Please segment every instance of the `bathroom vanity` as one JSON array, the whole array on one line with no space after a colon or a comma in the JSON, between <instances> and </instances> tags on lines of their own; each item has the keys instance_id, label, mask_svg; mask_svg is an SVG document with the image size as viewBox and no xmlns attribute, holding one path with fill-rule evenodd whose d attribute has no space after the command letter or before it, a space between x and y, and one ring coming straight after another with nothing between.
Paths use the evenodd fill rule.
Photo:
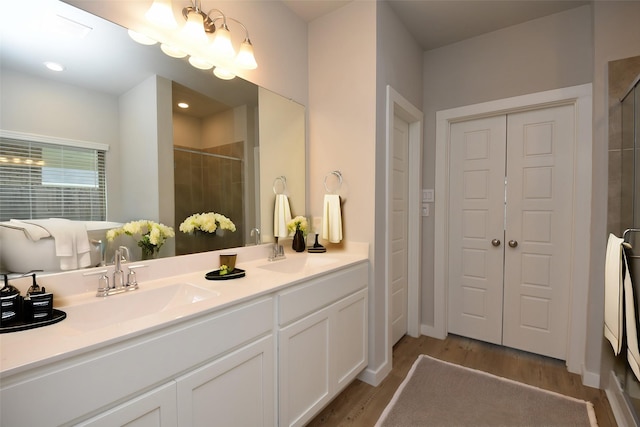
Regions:
<instances>
[{"instance_id":1,"label":"bathroom vanity","mask_svg":"<svg viewBox=\"0 0 640 427\"><path fill-rule=\"evenodd\" d=\"M246 277L232 280L209 281L204 274L218 267L218 251L147 262L147 268L137 269L140 290L96 299L97 276L87 276L79 272L42 277L41 282L60 296L55 306L67 312L67 320L44 328L1 335L0 424L8 426L85 425L89 426L140 425L178 426L203 425L247 426L304 425L367 366L367 320L368 268L366 244L324 254L288 253L283 261L267 262L268 244L260 247L238 248L238 267L246 271ZM62 280L72 284L62 288Z\"/></svg>"}]
</instances>

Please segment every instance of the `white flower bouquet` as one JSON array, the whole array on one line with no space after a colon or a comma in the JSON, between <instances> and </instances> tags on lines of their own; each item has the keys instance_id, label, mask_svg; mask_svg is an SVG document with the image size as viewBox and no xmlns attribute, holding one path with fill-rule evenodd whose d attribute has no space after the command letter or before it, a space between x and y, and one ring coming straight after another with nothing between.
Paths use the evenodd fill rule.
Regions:
<instances>
[{"instance_id":1,"label":"white flower bouquet","mask_svg":"<svg viewBox=\"0 0 640 427\"><path fill-rule=\"evenodd\" d=\"M213 233L217 230L228 230L232 232L236 232L236 227L232 221L224 215L213 212L209 212L207 213L196 213L186 218L179 226L179 230L185 233L192 233L196 231L200 231L209 233Z\"/></svg>"},{"instance_id":2,"label":"white flower bouquet","mask_svg":"<svg viewBox=\"0 0 640 427\"><path fill-rule=\"evenodd\" d=\"M173 228L160 223L147 220L130 221L119 228L108 230L106 236L109 242L113 241L116 237L125 234L131 236L141 235L137 243L141 249L145 258L154 257L168 238L175 236Z\"/></svg>"},{"instance_id":3,"label":"white flower bouquet","mask_svg":"<svg viewBox=\"0 0 640 427\"><path fill-rule=\"evenodd\" d=\"M308 231L309 226L306 217L301 216L297 216L291 220L287 224L287 228L290 233L295 233L298 229L302 232L305 237Z\"/></svg>"}]
</instances>

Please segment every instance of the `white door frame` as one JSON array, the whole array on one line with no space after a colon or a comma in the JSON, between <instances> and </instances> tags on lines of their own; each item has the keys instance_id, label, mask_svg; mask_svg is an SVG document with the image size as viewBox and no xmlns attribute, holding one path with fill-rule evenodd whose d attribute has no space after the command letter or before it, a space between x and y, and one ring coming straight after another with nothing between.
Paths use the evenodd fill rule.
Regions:
<instances>
[{"instance_id":1,"label":"white door frame","mask_svg":"<svg viewBox=\"0 0 640 427\"><path fill-rule=\"evenodd\" d=\"M592 145L592 84L580 85L440 111L436 112L436 162L435 191L438 195L438 201L435 205L435 239L434 244L437 249L434 256L434 326L422 328L426 334L443 339L447 336L447 299L448 279L447 275L448 255L448 248L449 164L450 124L458 121L539 108L547 106L567 104L575 106L576 132L573 179L574 193L572 215L573 222L572 237L571 276L571 289L568 338L566 363L569 371L581 374L584 384L597 387L599 383L599 373L584 373L589 275L588 271L590 248L584 242L590 242L591 207Z\"/></svg>"},{"instance_id":2,"label":"white door frame","mask_svg":"<svg viewBox=\"0 0 640 427\"><path fill-rule=\"evenodd\" d=\"M392 162L393 128L394 116L398 116L409 123L408 162L408 230L412 230L408 234L408 278L407 334L417 338L420 334L420 278L421 250L420 243L422 234L420 213L422 176L421 163L422 155L423 113L387 84L386 109L387 114L386 125L386 137L385 200L386 204L385 221L387 225L391 224L392 210ZM386 275L385 279L386 311L386 346L388 353L387 361L391 361L391 264L390 260L391 248L391 236L390 227L386 226L385 231L385 246L387 255L384 260Z\"/></svg>"}]
</instances>

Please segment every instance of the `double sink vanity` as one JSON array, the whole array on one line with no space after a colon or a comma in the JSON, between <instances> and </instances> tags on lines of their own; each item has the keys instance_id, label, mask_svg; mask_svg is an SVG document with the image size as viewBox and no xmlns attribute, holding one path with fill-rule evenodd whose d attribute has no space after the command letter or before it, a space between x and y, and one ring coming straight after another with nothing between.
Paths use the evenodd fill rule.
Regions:
<instances>
[{"instance_id":1,"label":"double sink vanity","mask_svg":"<svg viewBox=\"0 0 640 427\"><path fill-rule=\"evenodd\" d=\"M288 426L305 424L367 366L368 245L346 244L345 249L319 254L287 252L284 260L268 262L269 245L237 248L238 267L246 271L246 277L230 280L206 280L204 274L217 268L219 254L230 251L217 251L149 261L137 271L139 290L100 298L95 296L99 278L84 271L47 275L38 280L55 294L54 307L67 312L67 318L56 325L0 335L0 424L8 426L84 425L89 426L140 425L179 426L211 425L232 426ZM21 279L12 282L21 289Z\"/></svg>"}]
</instances>

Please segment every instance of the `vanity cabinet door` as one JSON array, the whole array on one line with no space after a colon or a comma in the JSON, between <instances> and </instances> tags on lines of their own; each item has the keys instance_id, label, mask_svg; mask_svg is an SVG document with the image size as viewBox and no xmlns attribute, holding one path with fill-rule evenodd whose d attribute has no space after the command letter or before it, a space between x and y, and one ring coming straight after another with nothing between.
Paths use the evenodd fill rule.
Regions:
<instances>
[{"instance_id":1,"label":"vanity cabinet door","mask_svg":"<svg viewBox=\"0 0 640 427\"><path fill-rule=\"evenodd\" d=\"M141 395L77 425L79 426L102 427L126 426L129 427L173 427L177 425L176 398L176 385L173 380L170 383L148 392Z\"/></svg>"},{"instance_id":2,"label":"vanity cabinet door","mask_svg":"<svg viewBox=\"0 0 640 427\"><path fill-rule=\"evenodd\" d=\"M331 369L330 352L330 308L319 311L280 330L279 335L279 402L280 426L302 425L307 421L323 406L330 401L331 383L330 375Z\"/></svg>"},{"instance_id":3,"label":"vanity cabinet door","mask_svg":"<svg viewBox=\"0 0 640 427\"><path fill-rule=\"evenodd\" d=\"M280 426L299 426L307 422L357 376L367 366L367 290L363 289L335 303L281 329L279 333L279 401Z\"/></svg>"},{"instance_id":4,"label":"vanity cabinet door","mask_svg":"<svg viewBox=\"0 0 640 427\"><path fill-rule=\"evenodd\" d=\"M274 341L273 336L269 335L189 373L177 379L178 426L274 426L276 422L275 417L275 378Z\"/></svg>"},{"instance_id":5,"label":"vanity cabinet door","mask_svg":"<svg viewBox=\"0 0 640 427\"><path fill-rule=\"evenodd\" d=\"M333 346L331 353L335 359L336 373L335 379L337 389L336 393L345 387L367 366L368 360L368 321L367 290L364 289L344 299L336 304Z\"/></svg>"}]
</instances>

